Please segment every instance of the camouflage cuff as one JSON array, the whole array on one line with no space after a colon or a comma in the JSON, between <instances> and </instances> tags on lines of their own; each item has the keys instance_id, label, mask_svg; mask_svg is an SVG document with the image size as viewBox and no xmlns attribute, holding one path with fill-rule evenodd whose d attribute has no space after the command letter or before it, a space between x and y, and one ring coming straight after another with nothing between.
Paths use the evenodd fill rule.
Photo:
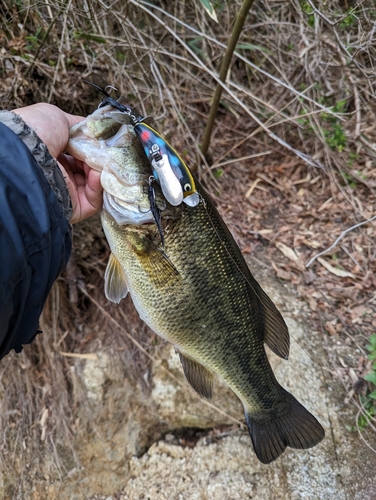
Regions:
<instances>
[{"instance_id":1,"label":"camouflage cuff","mask_svg":"<svg viewBox=\"0 0 376 500\"><path fill-rule=\"evenodd\" d=\"M42 169L44 174L56 196L58 200L65 218L69 221L72 214L72 205L70 195L62 173L56 161L49 152L47 146L43 143L34 130L29 127L19 115L11 111L0 111L0 121L14 132L24 143L30 151Z\"/></svg>"}]
</instances>

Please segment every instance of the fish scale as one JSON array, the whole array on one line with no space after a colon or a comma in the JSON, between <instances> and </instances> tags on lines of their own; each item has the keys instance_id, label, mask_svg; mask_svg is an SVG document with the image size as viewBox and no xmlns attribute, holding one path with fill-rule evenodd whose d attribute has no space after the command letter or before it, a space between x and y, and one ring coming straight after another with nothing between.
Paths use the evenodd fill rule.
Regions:
<instances>
[{"instance_id":1,"label":"fish scale","mask_svg":"<svg viewBox=\"0 0 376 500\"><path fill-rule=\"evenodd\" d=\"M121 205L110 203L104 206L101 216L103 228L112 252L105 274L105 291L108 299L118 302L129 292L140 317L159 335L173 343L179 355L187 380L200 395L210 398L213 390L213 374L220 376L242 401L249 433L257 456L262 463L269 463L281 455L287 446L295 448L310 448L323 440L324 432L318 421L289 393L279 385L272 370L264 348L265 343L280 357L287 358L289 349L289 336L286 324L278 310L253 277L236 243L212 202L199 182L195 180L200 203L193 207L183 203L175 207L164 202L161 189L156 185L155 192L160 204L161 228L154 223L137 224L137 211L145 211L147 200L144 195L138 201L139 205L132 204L129 194L131 187L122 181L131 172L136 176L142 193L146 192L150 167L143 150L134 138L133 125L123 125L116 133L116 140L109 139L112 148L110 157L117 158L116 168L106 166L113 174L119 173L119 189L115 192L124 199ZM91 137L79 135L86 127L75 127L72 139L75 156L85 150L80 159L93 158L100 152ZM119 210L128 222L134 216L135 223L119 224L113 211ZM119 155L113 148L116 142L119 146ZM161 245L161 229L164 237L164 246ZM107 148L101 148L102 159ZM85 147L79 143L86 140ZM110 114L106 109L106 120Z\"/></svg>"}]
</instances>

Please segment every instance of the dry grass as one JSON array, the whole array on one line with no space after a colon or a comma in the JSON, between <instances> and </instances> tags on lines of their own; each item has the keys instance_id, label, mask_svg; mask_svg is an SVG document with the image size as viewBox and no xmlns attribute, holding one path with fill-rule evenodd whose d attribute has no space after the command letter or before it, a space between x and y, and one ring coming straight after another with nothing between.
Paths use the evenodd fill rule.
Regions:
<instances>
[{"instance_id":1,"label":"dry grass","mask_svg":"<svg viewBox=\"0 0 376 500\"><path fill-rule=\"evenodd\" d=\"M101 97L81 80L90 80L101 86L115 85L142 114L153 117L156 127L170 138L189 164L198 166L200 176L212 185L225 204L229 196L246 195L240 190L225 192L234 182L252 188L253 209L261 211L272 202L260 187L279 187L293 207L300 203L297 189L305 178L318 179L309 198L310 207L329 200L340 212L341 222L332 222L326 235L322 220L300 225L320 235L320 249L325 249L343 230L372 216L375 212L376 164L375 88L376 35L374 2L328 2L319 12L310 0L285 2L277 0L255 3L245 25L224 89L208 162L200 158L199 145L204 130L222 56L240 0L219 2L218 25L204 14L199 0L183 2L105 1L56 0L7 2L2 0L0 4L2 27L0 34L0 90L2 106L8 109L40 101L49 101L72 113L86 115L96 107ZM66 273L53 290L43 317L44 334L20 356L11 355L2 362L0 380L1 407L0 468L22 472L33 454L36 462L43 459L43 446L55 451L57 474L65 473L61 449L75 461L74 451L70 444L80 397L79 378L71 359L60 355L59 351L83 353L97 342L103 343L132 368L135 377L145 372L148 360L120 335L107 336L108 323L85 297L71 286L69 299L69 280ZM101 304L107 304L100 289L108 252L97 222L76 228L75 268L70 270L74 277L81 277L87 288ZM125 325L148 350L155 340L139 322L132 306L126 303L128 318ZM375 240L363 227L346 248L351 255L360 245L370 246ZM272 167L263 169L265 162L251 157L273 151ZM375 254L369 252L361 265L371 273ZM281 174L277 163L296 162ZM240 238L248 232L236 227L236 216L233 222ZM296 242L286 237L284 243L294 247ZM312 247L307 259L316 253L316 247ZM260 230L252 218L254 232ZM116 308L107 305L116 317Z\"/></svg>"}]
</instances>

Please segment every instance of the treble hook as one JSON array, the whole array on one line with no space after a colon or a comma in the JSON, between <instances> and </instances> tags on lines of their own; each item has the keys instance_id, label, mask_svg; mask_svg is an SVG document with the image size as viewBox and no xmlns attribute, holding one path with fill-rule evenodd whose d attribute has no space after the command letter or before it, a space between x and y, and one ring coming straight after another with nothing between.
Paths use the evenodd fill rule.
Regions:
<instances>
[{"instance_id":1,"label":"treble hook","mask_svg":"<svg viewBox=\"0 0 376 500\"><path fill-rule=\"evenodd\" d=\"M164 247L164 240L163 231L161 223L161 214L160 210L157 205L156 202L155 190L152 184L155 179L153 176L149 176L148 196L150 204L150 209L152 213L156 223L161 239L162 246Z\"/></svg>"}]
</instances>

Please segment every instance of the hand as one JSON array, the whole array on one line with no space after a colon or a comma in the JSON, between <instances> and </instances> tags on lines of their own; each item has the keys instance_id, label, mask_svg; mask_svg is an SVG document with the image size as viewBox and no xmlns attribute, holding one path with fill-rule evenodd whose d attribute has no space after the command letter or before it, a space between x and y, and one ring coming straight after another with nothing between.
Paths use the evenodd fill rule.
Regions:
<instances>
[{"instance_id":1,"label":"hand","mask_svg":"<svg viewBox=\"0 0 376 500\"><path fill-rule=\"evenodd\" d=\"M76 223L94 214L100 210L102 205L102 188L100 182L100 173L92 169L81 161L76 159L71 156L62 154L66 147L69 139L69 130L71 126L83 120L84 118L66 113L57 107L46 103L40 103L30 106L13 110L16 114L20 115L27 124L33 129L48 148L51 155L56 159L63 174L72 200L73 211L70 223Z\"/></svg>"}]
</instances>

